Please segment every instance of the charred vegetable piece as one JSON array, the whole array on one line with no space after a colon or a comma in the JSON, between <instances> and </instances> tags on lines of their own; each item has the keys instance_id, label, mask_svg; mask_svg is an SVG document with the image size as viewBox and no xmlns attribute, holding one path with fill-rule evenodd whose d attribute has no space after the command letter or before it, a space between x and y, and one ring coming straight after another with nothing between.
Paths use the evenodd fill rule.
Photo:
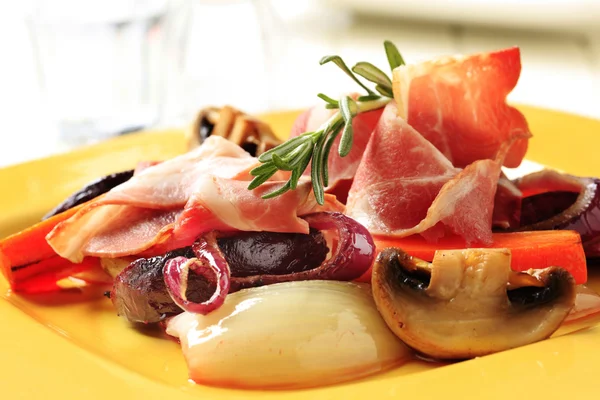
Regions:
<instances>
[{"instance_id":1,"label":"charred vegetable piece","mask_svg":"<svg viewBox=\"0 0 600 400\"><path fill-rule=\"evenodd\" d=\"M168 260L163 269L164 281L171 297L176 304L186 311L201 314L208 314L221 306L230 290L231 280L231 274L229 266L217 244L215 231L200 237L192 246L194 257L179 256ZM199 277L204 278L210 285L212 294L200 300L193 299L187 296L189 285Z\"/></svg>"},{"instance_id":2,"label":"charred vegetable piece","mask_svg":"<svg viewBox=\"0 0 600 400\"><path fill-rule=\"evenodd\" d=\"M139 323L146 323L159 322L167 316L180 313L182 311L175 303L167 291L163 277L163 267L168 260L181 256L192 257L193 253L190 247L172 251L164 255L150 258L142 258L133 262L116 277L111 294L111 299L119 315L123 316L129 321ZM187 287L189 297L198 301L202 301L210 291L208 282L204 279L191 277Z\"/></svg>"},{"instance_id":3,"label":"charred vegetable piece","mask_svg":"<svg viewBox=\"0 0 600 400\"><path fill-rule=\"evenodd\" d=\"M250 276L292 274L319 267L329 252L323 234L313 229L309 235L286 233L258 232L247 232L218 239L220 249L224 254L228 264L232 266L231 275L245 278ZM168 315L176 314L182 311L165 286L164 270L168 261L175 260L176 264L172 266L174 277L179 276L184 261L198 257L192 246L170 252L163 256L135 260L117 275L113 289L112 298L118 313L133 322L158 322ZM191 301L204 302L214 290L214 280L195 273L188 273L185 285L185 297ZM181 290L183 283L179 280L175 285Z\"/></svg>"},{"instance_id":4,"label":"charred vegetable piece","mask_svg":"<svg viewBox=\"0 0 600 400\"><path fill-rule=\"evenodd\" d=\"M246 232L227 237L218 238L218 245L229 265L232 277L245 277L255 275L282 275L310 270L319 267L327 256L328 250L323 233L311 228L310 234L259 232Z\"/></svg>"},{"instance_id":5,"label":"charred vegetable piece","mask_svg":"<svg viewBox=\"0 0 600 400\"><path fill-rule=\"evenodd\" d=\"M373 269L372 284L373 294L378 309L391 330L407 344L425 355L439 359L462 359L480 356L528 344L547 338L557 330L575 303L575 282L571 275L562 268L552 267L537 271L532 275L514 272L510 268L511 255L509 249L474 249L441 251L437 252L431 264L415 258L396 248L388 248L380 254Z\"/></svg>"},{"instance_id":6,"label":"charred vegetable piece","mask_svg":"<svg viewBox=\"0 0 600 400\"><path fill-rule=\"evenodd\" d=\"M112 299L120 313L134 321L158 322L166 311L173 313L179 312L181 307L188 311L205 313L217 308L227 293L242 289L289 281L326 279L331 280L354 280L366 272L371 265L375 256L375 247L369 233L362 225L340 213L316 213L304 217L311 227L310 234L286 234L267 232L246 232L215 239L215 231L199 237L194 246L164 256L138 260L124 270L118 277L113 298L124 297L124 301ZM161 302L139 294L138 281L127 279L129 274L140 274L133 269L144 267L147 262L153 265L152 274L147 274L147 280L165 280L166 288L163 281L151 284L142 280L142 291L159 290ZM191 297L190 289L202 282L201 296ZM128 317L128 309L145 311L133 314L134 318ZM325 235L331 238L332 247L331 252L325 240ZM162 268L160 274L155 269ZM137 301L144 304L134 305ZM131 296L129 290L135 292Z\"/></svg>"},{"instance_id":7,"label":"charred vegetable piece","mask_svg":"<svg viewBox=\"0 0 600 400\"><path fill-rule=\"evenodd\" d=\"M357 279L369 269L375 257L375 247L371 235L362 225L350 218L340 213L322 212L302 217L308 222L311 229L320 231L324 235L329 238L328 242L332 244L329 256L319 265L315 268L281 275L271 274L254 275L243 277L233 277L231 285L232 292L243 288L253 287L290 281L311 280L334 280L347 281ZM323 243L317 243L315 248L311 250L318 254L324 252ZM304 250L295 250L294 253L300 255ZM284 268L278 268L279 272Z\"/></svg>"},{"instance_id":8,"label":"charred vegetable piece","mask_svg":"<svg viewBox=\"0 0 600 400\"><path fill-rule=\"evenodd\" d=\"M340 213L320 212L303 217L311 227L327 234L332 244L331 255L318 266L312 269L280 275L270 274L253 275L229 278L223 274L230 273L230 268L221 252L213 242L213 232L199 238L193 247L197 257L187 260L172 260L165 266L165 277L168 289L175 301L186 311L204 313L216 309L215 304L222 304L222 295L225 291L225 287L232 292L240 289L291 281L314 280L353 280L365 273L373 262L375 252L375 248L372 237L364 227L352 219ZM214 280L216 284L214 294L210 299L215 301L211 304L196 304L184 298L186 280L191 270ZM301 251L292 250L293 254L301 255ZM287 256L281 260L290 260ZM287 269L278 267L278 271ZM320 251L321 244L316 251ZM297 246L302 245L299 241Z\"/></svg>"},{"instance_id":9,"label":"charred vegetable piece","mask_svg":"<svg viewBox=\"0 0 600 400\"><path fill-rule=\"evenodd\" d=\"M119 185L129 180L133 176L134 170L125 171L116 173L105 176L90 183L78 191L74 193L48 213L41 219L44 220L93 199Z\"/></svg>"},{"instance_id":10,"label":"charred vegetable piece","mask_svg":"<svg viewBox=\"0 0 600 400\"><path fill-rule=\"evenodd\" d=\"M188 134L189 138L189 147L192 148L199 146L208 136L215 135L221 136L237 144L253 156L258 156L281 143L267 124L241 111L229 106L220 108L210 107L201 110L198 114Z\"/></svg>"}]
</instances>

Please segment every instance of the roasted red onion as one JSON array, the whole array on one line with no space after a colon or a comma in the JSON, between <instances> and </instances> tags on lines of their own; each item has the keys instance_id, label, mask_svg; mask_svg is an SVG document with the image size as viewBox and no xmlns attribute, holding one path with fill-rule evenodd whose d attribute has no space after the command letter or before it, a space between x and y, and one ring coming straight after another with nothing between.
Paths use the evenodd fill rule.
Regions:
<instances>
[{"instance_id":1,"label":"roasted red onion","mask_svg":"<svg viewBox=\"0 0 600 400\"><path fill-rule=\"evenodd\" d=\"M215 232L200 237L192 246L196 258L177 257L169 260L163 269L164 279L167 289L171 297L177 305L186 311L202 314L208 314L222 305L230 288L230 268L218 247ZM190 270L194 273L202 276L214 284L215 290L211 297L202 303L190 301L187 296L188 276Z\"/></svg>"},{"instance_id":2,"label":"roasted red onion","mask_svg":"<svg viewBox=\"0 0 600 400\"><path fill-rule=\"evenodd\" d=\"M322 212L313 214L303 217L308 223L311 228L324 232L329 237L332 244L331 256L316 268L309 270L282 275L257 275L245 277L233 277L231 286L233 292L240 289L290 281L311 280L337 280L344 281L356 279L369 269L375 257L375 246L372 238L367 229L357 222L341 213Z\"/></svg>"},{"instance_id":3,"label":"roasted red onion","mask_svg":"<svg viewBox=\"0 0 600 400\"><path fill-rule=\"evenodd\" d=\"M216 234L213 232L198 239L193 248L197 258L188 259L180 257L168 261L164 269L164 279L170 294L177 305L187 311L205 314L217 308L222 304L227 293L244 288L291 281L326 279L331 280L351 280L360 277L372 264L375 254L375 247L371 235L364 227L352 219L340 213L323 212L309 215L304 218L311 228L329 234L333 248L330 257L316 268L285 274L267 274L231 277L231 269L217 245ZM187 280L190 269L216 282L216 288L212 297L204 303L195 303L186 299Z\"/></svg>"},{"instance_id":4,"label":"roasted red onion","mask_svg":"<svg viewBox=\"0 0 600 400\"><path fill-rule=\"evenodd\" d=\"M580 193L561 191L550 192L542 193L527 197L522 200L520 222L520 226L532 226L538 223L543 222L557 215L561 214L574 204Z\"/></svg>"},{"instance_id":5,"label":"roasted red onion","mask_svg":"<svg viewBox=\"0 0 600 400\"><path fill-rule=\"evenodd\" d=\"M337 244L333 250L333 254L321 267L324 273L320 278L324 279L347 280L352 280L359 277L370 268L374 260L375 254L375 246L371 235L366 228L354 220L340 213L317 213L309 215L304 218L309 224L310 227L321 231L332 231L337 237Z\"/></svg>"},{"instance_id":6,"label":"roasted red onion","mask_svg":"<svg viewBox=\"0 0 600 400\"><path fill-rule=\"evenodd\" d=\"M217 242L220 249L229 265L232 277L245 277L259 275L282 275L301 272L314 269L320 266L326 258L329 251L324 235L316 229L311 229L309 234L293 233L259 232L238 232L234 234L218 237Z\"/></svg>"},{"instance_id":7,"label":"roasted red onion","mask_svg":"<svg viewBox=\"0 0 600 400\"><path fill-rule=\"evenodd\" d=\"M161 256L135 260L117 276L111 297L119 313L132 322L158 322L166 316L176 314L184 310L204 314L216 309L223 301L226 294L240 289L282 282L308 280L351 280L360 277L372 264L375 254L375 247L370 234L362 225L341 213L317 213L305 217L311 228L309 234L262 232L247 232L232 234L212 232L199 238L192 247L176 250Z\"/></svg>"},{"instance_id":8,"label":"roasted red onion","mask_svg":"<svg viewBox=\"0 0 600 400\"><path fill-rule=\"evenodd\" d=\"M153 323L161 321L168 316L180 313L181 309L174 302L167 290L163 276L164 265L171 259L178 257L194 257L195 255L190 247L169 252L164 255L147 258L141 258L132 262L115 277L110 297L119 315L134 323ZM188 279L187 297L199 302L209 297L214 290L206 279Z\"/></svg>"},{"instance_id":9,"label":"roasted red onion","mask_svg":"<svg viewBox=\"0 0 600 400\"><path fill-rule=\"evenodd\" d=\"M600 257L600 180L593 178L582 178L550 171L542 171L527 176L516 182L518 187L526 194L531 194L523 199L521 213L521 226L518 230L574 230L580 234L585 251L587 257Z\"/></svg>"}]
</instances>

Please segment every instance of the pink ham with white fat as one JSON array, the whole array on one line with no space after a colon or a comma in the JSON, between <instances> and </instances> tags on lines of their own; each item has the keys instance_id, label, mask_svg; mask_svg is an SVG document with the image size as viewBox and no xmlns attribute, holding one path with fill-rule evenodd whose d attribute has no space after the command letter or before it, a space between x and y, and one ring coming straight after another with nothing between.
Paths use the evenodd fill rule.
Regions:
<instances>
[{"instance_id":1,"label":"pink ham with white fat","mask_svg":"<svg viewBox=\"0 0 600 400\"><path fill-rule=\"evenodd\" d=\"M419 233L429 240L434 241L444 236L447 230L464 238L468 244L473 243L492 244L492 216L498 179L500 174L500 164L494 160L478 160L468 166L444 185L428 210L426 218L414 227L403 232L404 237L414 233Z\"/></svg>"},{"instance_id":2,"label":"pink ham with white fat","mask_svg":"<svg viewBox=\"0 0 600 400\"><path fill-rule=\"evenodd\" d=\"M516 85L521 71L520 49L515 47L492 52L476 54L465 57L447 57L416 64L401 66L393 71L393 81L394 97L398 104L399 115L431 142L456 166L462 168L479 159L496 159L504 143L514 139L502 163L508 167L518 167L525 154L531 134L525 117L515 108L506 104L506 97Z\"/></svg>"},{"instance_id":3,"label":"pink ham with white fat","mask_svg":"<svg viewBox=\"0 0 600 400\"><path fill-rule=\"evenodd\" d=\"M329 185L325 188L326 192L335 194L340 201L345 202L349 188L360 163L361 159L371 135L377 124L381 116L383 109L379 109L359 114L353 119L353 144L350 153L345 157L340 157L337 151L341 138L340 134L334 142L328 161ZM334 114L339 110L327 110L324 105L318 105L307 110L298 117L291 130L290 137L296 137L303 133L315 131L323 124ZM310 174L310 167L305 174ZM356 98L356 95L351 96Z\"/></svg>"},{"instance_id":4,"label":"pink ham with white fat","mask_svg":"<svg viewBox=\"0 0 600 400\"><path fill-rule=\"evenodd\" d=\"M398 116L396 106L390 103L386 108L371 138L359 167L348 197L347 214L366 226L372 234L387 235L403 237L419 233L431 240L437 239L448 231L463 236L467 241L488 243L491 239L491 218L497 183L500 171L500 164L492 160L480 160L461 170L454 167L446 157L419 133Z\"/></svg>"},{"instance_id":5,"label":"pink ham with white fat","mask_svg":"<svg viewBox=\"0 0 600 400\"><path fill-rule=\"evenodd\" d=\"M259 162L238 146L218 136L209 138L196 150L144 170L125 183L85 206L73 216L55 227L46 238L58 255L78 263L85 256L113 257L162 254L169 250L190 245L199 235L214 230L240 230L308 233L308 225L300 216L320 211L341 211L344 207L328 195L324 206L319 206L316 202L309 182L300 182L297 190L273 199L265 200L261 198L265 190L277 188L286 182L273 180L264 187L253 191L246 190L251 176L247 172Z\"/></svg>"},{"instance_id":6,"label":"pink ham with white fat","mask_svg":"<svg viewBox=\"0 0 600 400\"><path fill-rule=\"evenodd\" d=\"M373 134L357 171L349 195L347 205L347 214L366 226L374 234L396 234L413 227L425 218L428 209L442 186L459 172L444 155L403 120L396 115L397 110L395 104L388 104Z\"/></svg>"}]
</instances>

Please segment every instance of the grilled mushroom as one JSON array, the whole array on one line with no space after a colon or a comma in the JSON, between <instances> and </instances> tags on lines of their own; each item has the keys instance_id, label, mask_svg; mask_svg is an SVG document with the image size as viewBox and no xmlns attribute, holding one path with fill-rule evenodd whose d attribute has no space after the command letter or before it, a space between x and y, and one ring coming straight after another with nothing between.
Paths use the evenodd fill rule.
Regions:
<instances>
[{"instance_id":1,"label":"grilled mushroom","mask_svg":"<svg viewBox=\"0 0 600 400\"><path fill-rule=\"evenodd\" d=\"M274 147L282 142L274 134L269 125L230 106L225 106L221 108L210 107L203 109L199 112L188 134L189 138L189 148L197 147L201 143L209 136L216 135L224 137L242 147L252 155L257 156Z\"/></svg>"},{"instance_id":2,"label":"grilled mushroom","mask_svg":"<svg viewBox=\"0 0 600 400\"><path fill-rule=\"evenodd\" d=\"M575 297L575 282L571 275L562 268L552 267L530 274L513 272L510 268L511 253L506 249L477 249L438 251L431 264L413 257L396 248L388 248L380 254L373 269L372 280L372 290L377 307L392 331L402 340L416 350L428 356L440 359L464 359L488 354L528 344L547 338L558 328L573 306Z\"/></svg>"}]
</instances>

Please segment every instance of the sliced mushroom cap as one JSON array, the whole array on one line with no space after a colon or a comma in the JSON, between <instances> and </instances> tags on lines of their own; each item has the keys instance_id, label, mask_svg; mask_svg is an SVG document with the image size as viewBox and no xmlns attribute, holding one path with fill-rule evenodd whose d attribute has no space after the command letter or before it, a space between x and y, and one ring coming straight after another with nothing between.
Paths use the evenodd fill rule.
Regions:
<instances>
[{"instance_id":1,"label":"sliced mushroom cap","mask_svg":"<svg viewBox=\"0 0 600 400\"><path fill-rule=\"evenodd\" d=\"M558 267L550 267L531 274L513 272L510 268L511 252L507 249L474 249L437 251L431 264L413 257L396 248L388 248L380 254L373 268L372 289L377 308L390 328L399 338L419 352L436 359L461 359L480 356L528 344L547 338L558 328L573 306L575 298L575 281L568 272Z\"/></svg>"},{"instance_id":2,"label":"sliced mushroom cap","mask_svg":"<svg viewBox=\"0 0 600 400\"><path fill-rule=\"evenodd\" d=\"M257 156L274 147L281 143L273 132L268 124L241 111L229 106L225 106L221 108L209 107L201 110L198 114L188 133L188 146L190 149L196 147L204 141L208 136L215 135L221 136L237 144L254 156Z\"/></svg>"}]
</instances>

